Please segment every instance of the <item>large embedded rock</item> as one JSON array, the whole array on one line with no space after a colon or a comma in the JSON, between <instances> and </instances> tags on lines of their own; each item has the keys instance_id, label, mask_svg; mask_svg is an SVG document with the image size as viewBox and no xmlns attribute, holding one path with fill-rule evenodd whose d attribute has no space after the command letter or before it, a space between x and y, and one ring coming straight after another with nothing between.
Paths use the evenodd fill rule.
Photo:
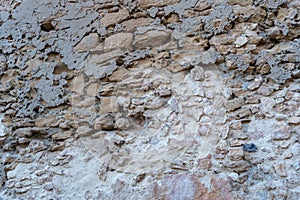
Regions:
<instances>
[{"instance_id":1,"label":"large embedded rock","mask_svg":"<svg viewBox=\"0 0 300 200\"><path fill-rule=\"evenodd\" d=\"M148 26L153 20L154 19L148 18L139 18L137 19L132 19L122 22L122 26L124 26L125 30L128 31L132 31L140 27Z\"/></svg>"},{"instance_id":2,"label":"large embedded rock","mask_svg":"<svg viewBox=\"0 0 300 200\"><path fill-rule=\"evenodd\" d=\"M157 47L167 43L170 39L171 35L170 32L154 30L151 30L141 35L137 35L136 34L135 39L133 44L135 48L144 49L142 48L153 47Z\"/></svg>"},{"instance_id":3,"label":"large embedded rock","mask_svg":"<svg viewBox=\"0 0 300 200\"><path fill-rule=\"evenodd\" d=\"M100 23L101 25L106 27L109 26L113 25L117 23L119 23L123 21L129 17L129 12L126 10L120 10L120 11L113 13L109 13L105 15L101 20L100 18Z\"/></svg>"},{"instance_id":4,"label":"large embedded rock","mask_svg":"<svg viewBox=\"0 0 300 200\"><path fill-rule=\"evenodd\" d=\"M115 127L115 119L113 115L109 114L104 114L106 115L101 115L100 117L95 120L94 125L94 129L97 130L113 130Z\"/></svg>"},{"instance_id":5,"label":"large embedded rock","mask_svg":"<svg viewBox=\"0 0 300 200\"><path fill-rule=\"evenodd\" d=\"M138 0L138 6L142 8L148 8L154 6L158 7L161 6L171 5L177 3L181 2L179 1L181 0Z\"/></svg>"},{"instance_id":6,"label":"large embedded rock","mask_svg":"<svg viewBox=\"0 0 300 200\"><path fill-rule=\"evenodd\" d=\"M233 111L243 106L245 101L244 98L238 98L230 100L229 100L225 103L225 107L227 110L228 111Z\"/></svg>"},{"instance_id":7,"label":"large embedded rock","mask_svg":"<svg viewBox=\"0 0 300 200\"><path fill-rule=\"evenodd\" d=\"M115 49L128 50L132 50L133 33L117 33L105 39L104 46L104 50L111 50Z\"/></svg>"},{"instance_id":8,"label":"large embedded rock","mask_svg":"<svg viewBox=\"0 0 300 200\"><path fill-rule=\"evenodd\" d=\"M91 34L86 36L74 47L74 51L79 53L81 52L85 52L90 50L94 48L100 43L100 39L97 33L93 33Z\"/></svg>"}]
</instances>

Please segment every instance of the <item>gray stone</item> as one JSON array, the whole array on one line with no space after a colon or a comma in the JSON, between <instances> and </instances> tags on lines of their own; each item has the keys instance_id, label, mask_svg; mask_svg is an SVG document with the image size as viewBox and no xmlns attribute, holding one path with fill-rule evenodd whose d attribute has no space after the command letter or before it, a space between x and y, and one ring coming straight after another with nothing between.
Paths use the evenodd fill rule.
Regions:
<instances>
[{"instance_id":1,"label":"gray stone","mask_svg":"<svg viewBox=\"0 0 300 200\"><path fill-rule=\"evenodd\" d=\"M227 111L233 111L243 106L245 101L244 98L237 98L235 99L229 100L225 102L225 107Z\"/></svg>"},{"instance_id":2,"label":"gray stone","mask_svg":"<svg viewBox=\"0 0 300 200\"><path fill-rule=\"evenodd\" d=\"M203 81L205 79L205 75L203 67L197 66L193 68L190 73L191 75L191 79L195 80L196 81Z\"/></svg>"}]
</instances>

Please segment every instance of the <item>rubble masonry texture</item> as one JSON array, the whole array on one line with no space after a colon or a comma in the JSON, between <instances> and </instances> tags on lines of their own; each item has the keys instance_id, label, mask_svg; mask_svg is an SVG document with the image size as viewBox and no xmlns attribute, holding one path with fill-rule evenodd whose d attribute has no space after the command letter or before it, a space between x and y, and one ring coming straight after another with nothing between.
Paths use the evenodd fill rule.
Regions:
<instances>
[{"instance_id":1,"label":"rubble masonry texture","mask_svg":"<svg viewBox=\"0 0 300 200\"><path fill-rule=\"evenodd\" d=\"M0 72L0 199L183 199L225 199L280 199L298 200L300 195L300 6L299 0L84 0L2 0L0 4Z\"/></svg>"}]
</instances>

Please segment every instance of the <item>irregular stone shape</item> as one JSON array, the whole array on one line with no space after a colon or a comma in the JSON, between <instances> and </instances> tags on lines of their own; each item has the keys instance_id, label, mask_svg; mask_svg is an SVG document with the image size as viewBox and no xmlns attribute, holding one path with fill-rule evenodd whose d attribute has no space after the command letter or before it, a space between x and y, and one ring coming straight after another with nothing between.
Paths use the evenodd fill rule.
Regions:
<instances>
[{"instance_id":1,"label":"irregular stone shape","mask_svg":"<svg viewBox=\"0 0 300 200\"><path fill-rule=\"evenodd\" d=\"M97 96L98 94L99 99L100 98L104 96L109 96L113 95L113 93L116 89L116 85L112 83L104 85L99 89Z\"/></svg>"},{"instance_id":2,"label":"irregular stone shape","mask_svg":"<svg viewBox=\"0 0 300 200\"><path fill-rule=\"evenodd\" d=\"M88 126L80 126L76 131L76 133L80 136L88 136L92 134L93 133L93 129Z\"/></svg>"},{"instance_id":3,"label":"irregular stone shape","mask_svg":"<svg viewBox=\"0 0 300 200\"><path fill-rule=\"evenodd\" d=\"M231 116L235 119L242 119L247 117L251 115L251 110L248 108L243 108L242 106L242 108L238 110L233 113L232 114Z\"/></svg>"},{"instance_id":4,"label":"irregular stone shape","mask_svg":"<svg viewBox=\"0 0 300 200\"><path fill-rule=\"evenodd\" d=\"M172 91L169 89L160 89L158 92L159 96L162 97L167 97L172 95Z\"/></svg>"},{"instance_id":5,"label":"irregular stone shape","mask_svg":"<svg viewBox=\"0 0 300 200\"><path fill-rule=\"evenodd\" d=\"M228 158L229 156L230 160L237 161L241 160L243 158L244 154L243 150L242 149L238 147L233 147L235 148L229 148L228 151Z\"/></svg>"},{"instance_id":6,"label":"irregular stone shape","mask_svg":"<svg viewBox=\"0 0 300 200\"><path fill-rule=\"evenodd\" d=\"M40 127L54 127L58 125L58 120L56 116L54 115L50 115L52 116L47 116L46 118L42 117L37 118L35 121L35 126Z\"/></svg>"},{"instance_id":7,"label":"irregular stone shape","mask_svg":"<svg viewBox=\"0 0 300 200\"><path fill-rule=\"evenodd\" d=\"M254 0L228 0L230 1L226 1L231 5L234 5L239 4L237 5L245 6L252 5L253 1Z\"/></svg>"},{"instance_id":8,"label":"irregular stone shape","mask_svg":"<svg viewBox=\"0 0 300 200\"><path fill-rule=\"evenodd\" d=\"M42 128L34 127L25 127L23 128L19 128L13 133L16 135L21 138L23 137L27 138L28 136L28 138L32 136L33 135L37 134L41 136L41 137L43 136L47 137L48 131L48 127L40 127Z\"/></svg>"},{"instance_id":9,"label":"irregular stone shape","mask_svg":"<svg viewBox=\"0 0 300 200\"><path fill-rule=\"evenodd\" d=\"M296 79L300 78L300 70L296 70L292 72L292 77Z\"/></svg>"},{"instance_id":10,"label":"irregular stone shape","mask_svg":"<svg viewBox=\"0 0 300 200\"><path fill-rule=\"evenodd\" d=\"M208 41L207 39L203 39L199 36L195 36L193 37L188 37L184 39L184 44L183 49L192 50L199 50L204 51L208 46Z\"/></svg>"},{"instance_id":11,"label":"irregular stone shape","mask_svg":"<svg viewBox=\"0 0 300 200\"><path fill-rule=\"evenodd\" d=\"M250 153L258 151L257 150L257 148L255 144L251 143L247 144L244 144L243 147L243 151L250 152Z\"/></svg>"},{"instance_id":12,"label":"irregular stone shape","mask_svg":"<svg viewBox=\"0 0 300 200\"><path fill-rule=\"evenodd\" d=\"M74 51L79 53L81 52L85 52L90 50L94 48L100 43L100 39L97 33L93 33L86 36L74 47Z\"/></svg>"},{"instance_id":13,"label":"irregular stone shape","mask_svg":"<svg viewBox=\"0 0 300 200\"><path fill-rule=\"evenodd\" d=\"M125 21L121 23L123 27L124 27L126 31L133 31L137 28L140 27L147 26L154 20L150 18L139 18L137 19L132 19Z\"/></svg>"},{"instance_id":14,"label":"irregular stone shape","mask_svg":"<svg viewBox=\"0 0 300 200\"><path fill-rule=\"evenodd\" d=\"M60 133L56 133L51 136L53 138L51 139L58 140L65 140L73 137L74 133L74 132L70 130L68 131L64 131Z\"/></svg>"},{"instance_id":15,"label":"irregular stone shape","mask_svg":"<svg viewBox=\"0 0 300 200\"><path fill-rule=\"evenodd\" d=\"M116 120L116 125L115 123L116 128L118 128L120 130L126 130L130 129L131 125L130 121L128 119L124 118L120 118Z\"/></svg>"},{"instance_id":16,"label":"irregular stone shape","mask_svg":"<svg viewBox=\"0 0 300 200\"><path fill-rule=\"evenodd\" d=\"M238 48L244 46L246 43L247 45L248 39L246 36L241 36L237 38L235 42L236 47Z\"/></svg>"},{"instance_id":17,"label":"irregular stone shape","mask_svg":"<svg viewBox=\"0 0 300 200\"><path fill-rule=\"evenodd\" d=\"M100 23L101 25L106 27L109 26L113 25L117 23L119 23L123 21L129 17L129 12L126 10L120 10L119 12L113 13L109 13L105 15L101 20L100 18Z\"/></svg>"},{"instance_id":18,"label":"irregular stone shape","mask_svg":"<svg viewBox=\"0 0 300 200\"><path fill-rule=\"evenodd\" d=\"M213 156L214 159L224 159L227 153L227 149L223 148L225 147L217 146L214 151Z\"/></svg>"},{"instance_id":19,"label":"irregular stone shape","mask_svg":"<svg viewBox=\"0 0 300 200\"><path fill-rule=\"evenodd\" d=\"M210 44L216 46L223 45L227 45L231 44L235 42L235 38L233 36L226 34L219 34L221 35L217 35L213 37L209 40Z\"/></svg>"},{"instance_id":20,"label":"irregular stone shape","mask_svg":"<svg viewBox=\"0 0 300 200\"><path fill-rule=\"evenodd\" d=\"M274 165L274 169L277 174L282 177L286 177L287 176L287 172L286 165L283 163L277 163Z\"/></svg>"},{"instance_id":21,"label":"irregular stone shape","mask_svg":"<svg viewBox=\"0 0 300 200\"><path fill-rule=\"evenodd\" d=\"M198 165L200 169L210 169L211 165L212 165L211 162L211 154L210 154L204 158L202 158L198 159Z\"/></svg>"},{"instance_id":22,"label":"irregular stone shape","mask_svg":"<svg viewBox=\"0 0 300 200\"><path fill-rule=\"evenodd\" d=\"M117 69L117 65L115 64L110 64L105 62L108 62L110 60L112 61L123 54L123 52L119 50L115 50L107 53L99 54L92 54L89 58L85 63L84 66L85 66L84 69L85 74L89 76L93 75L96 78L100 78L106 77L110 75Z\"/></svg>"},{"instance_id":23,"label":"irregular stone shape","mask_svg":"<svg viewBox=\"0 0 300 200\"><path fill-rule=\"evenodd\" d=\"M268 95L272 94L273 90L271 88L264 86L262 86L258 88L257 93L262 95L265 96L270 96Z\"/></svg>"},{"instance_id":24,"label":"irregular stone shape","mask_svg":"<svg viewBox=\"0 0 300 200\"><path fill-rule=\"evenodd\" d=\"M158 98L160 99L149 99L145 104L145 108L148 109L152 110L157 109L164 105L166 103L164 99Z\"/></svg>"},{"instance_id":25,"label":"irregular stone shape","mask_svg":"<svg viewBox=\"0 0 300 200\"><path fill-rule=\"evenodd\" d=\"M232 162L230 164L230 167L233 171L238 173L246 171L251 168L251 164L248 161L242 160L238 161Z\"/></svg>"},{"instance_id":26,"label":"irregular stone shape","mask_svg":"<svg viewBox=\"0 0 300 200\"><path fill-rule=\"evenodd\" d=\"M153 31L149 31L144 34L135 36L135 39L133 44L135 48L142 49L148 47L157 47L167 43L170 39L171 34L170 33L170 32L161 31L155 30L151 30Z\"/></svg>"},{"instance_id":27,"label":"irregular stone shape","mask_svg":"<svg viewBox=\"0 0 300 200\"><path fill-rule=\"evenodd\" d=\"M198 128L198 132L200 136L205 136L209 135L210 130L210 126L207 124L200 124Z\"/></svg>"},{"instance_id":28,"label":"irregular stone shape","mask_svg":"<svg viewBox=\"0 0 300 200\"><path fill-rule=\"evenodd\" d=\"M190 73L191 75L191 79L195 80L196 81L204 81L205 77L205 73L203 67L197 66L196 67L192 69Z\"/></svg>"},{"instance_id":29,"label":"irregular stone shape","mask_svg":"<svg viewBox=\"0 0 300 200\"><path fill-rule=\"evenodd\" d=\"M138 6L144 9L145 9L149 8L153 6L153 7L157 7L169 5L175 4L180 2L180 0L138 0Z\"/></svg>"},{"instance_id":30,"label":"irregular stone shape","mask_svg":"<svg viewBox=\"0 0 300 200\"><path fill-rule=\"evenodd\" d=\"M76 102L74 106L78 107L79 108L87 108L95 104L95 98L93 97L85 97L85 99L81 100L81 101L77 103Z\"/></svg>"},{"instance_id":31,"label":"irregular stone shape","mask_svg":"<svg viewBox=\"0 0 300 200\"><path fill-rule=\"evenodd\" d=\"M182 71L191 69L192 67L190 64L186 63L182 64L176 63L171 63L173 64L169 64L167 67L168 70L174 73L180 72Z\"/></svg>"},{"instance_id":32,"label":"irregular stone shape","mask_svg":"<svg viewBox=\"0 0 300 200\"><path fill-rule=\"evenodd\" d=\"M105 39L104 45L104 49L107 50L119 49L124 50L132 50L133 33L117 33Z\"/></svg>"},{"instance_id":33,"label":"irregular stone shape","mask_svg":"<svg viewBox=\"0 0 300 200\"><path fill-rule=\"evenodd\" d=\"M199 65L205 64L204 65L214 64L218 62L219 61L223 62L223 57L217 52L213 50L209 50L200 53L199 51L198 55L196 55L194 59L190 60L193 62L191 63L195 63Z\"/></svg>"},{"instance_id":34,"label":"irregular stone shape","mask_svg":"<svg viewBox=\"0 0 300 200\"><path fill-rule=\"evenodd\" d=\"M65 146L65 143L64 142L60 142L56 145L54 144L50 145L49 150L52 152L56 151L60 151L64 150Z\"/></svg>"},{"instance_id":35,"label":"irregular stone shape","mask_svg":"<svg viewBox=\"0 0 300 200\"><path fill-rule=\"evenodd\" d=\"M196 174L188 173L188 172L183 174L165 175L162 179L162 185L159 189L157 199L199 199L204 196L207 192L207 189L198 179Z\"/></svg>"},{"instance_id":36,"label":"irregular stone shape","mask_svg":"<svg viewBox=\"0 0 300 200\"><path fill-rule=\"evenodd\" d=\"M300 124L300 117L292 117L288 119L288 123L291 124L296 125Z\"/></svg>"},{"instance_id":37,"label":"irregular stone shape","mask_svg":"<svg viewBox=\"0 0 300 200\"><path fill-rule=\"evenodd\" d=\"M95 67L95 66L99 66L99 65L107 62L124 54L123 53L123 52L119 50L114 50L116 51L113 51L105 53L92 53L87 60L86 67L90 66L91 65ZM90 75L92 74L87 74Z\"/></svg>"},{"instance_id":38,"label":"irregular stone shape","mask_svg":"<svg viewBox=\"0 0 300 200\"><path fill-rule=\"evenodd\" d=\"M280 122L275 124L274 129L272 135L272 139L275 140L286 140L290 138L292 133L291 132L291 128L287 124L283 122Z\"/></svg>"},{"instance_id":39,"label":"irregular stone shape","mask_svg":"<svg viewBox=\"0 0 300 200\"><path fill-rule=\"evenodd\" d=\"M221 177L213 177L210 182L211 186L212 186L211 190L204 199L210 200L211 199L217 199L222 200L233 199L233 197L231 193L233 189L230 182L227 180Z\"/></svg>"},{"instance_id":40,"label":"irregular stone shape","mask_svg":"<svg viewBox=\"0 0 300 200\"><path fill-rule=\"evenodd\" d=\"M235 98L237 99L233 99L225 102L225 107L227 111L233 111L243 106L245 101L244 98Z\"/></svg>"},{"instance_id":41,"label":"irregular stone shape","mask_svg":"<svg viewBox=\"0 0 300 200\"><path fill-rule=\"evenodd\" d=\"M187 171L192 169L193 165L191 162L186 162L185 160L181 160L180 158L175 160L170 164L170 168L173 169L178 170L182 170Z\"/></svg>"},{"instance_id":42,"label":"irregular stone shape","mask_svg":"<svg viewBox=\"0 0 300 200\"><path fill-rule=\"evenodd\" d=\"M115 119L113 115L109 114L105 114L101 116L95 120L94 125L94 129L97 130L114 130L115 126Z\"/></svg>"},{"instance_id":43,"label":"irregular stone shape","mask_svg":"<svg viewBox=\"0 0 300 200\"><path fill-rule=\"evenodd\" d=\"M260 77L256 77L258 78L255 78L253 82L248 85L247 88L250 90L254 90L260 87L260 86L262 82L262 78Z\"/></svg>"}]
</instances>

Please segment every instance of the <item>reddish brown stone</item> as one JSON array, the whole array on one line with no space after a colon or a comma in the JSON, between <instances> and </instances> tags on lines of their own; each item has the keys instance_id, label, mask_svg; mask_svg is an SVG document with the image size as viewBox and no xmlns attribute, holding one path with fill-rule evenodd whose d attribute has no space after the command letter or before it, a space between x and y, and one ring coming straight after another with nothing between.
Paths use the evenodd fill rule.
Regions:
<instances>
[{"instance_id":1,"label":"reddish brown stone","mask_svg":"<svg viewBox=\"0 0 300 200\"><path fill-rule=\"evenodd\" d=\"M201 169L209 169L211 166L211 157L210 153L207 157L203 158L201 158L198 160L198 164Z\"/></svg>"},{"instance_id":2,"label":"reddish brown stone","mask_svg":"<svg viewBox=\"0 0 300 200\"><path fill-rule=\"evenodd\" d=\"M160 193L160 199L170 200L175 199L203 199L207 193L207 189L204 185L204 184L200 182L199 178L201 178L196 174L187 172L183 174L167 175L163 177L161 187L159 191Z\"/></svg>"}]
</instances>

